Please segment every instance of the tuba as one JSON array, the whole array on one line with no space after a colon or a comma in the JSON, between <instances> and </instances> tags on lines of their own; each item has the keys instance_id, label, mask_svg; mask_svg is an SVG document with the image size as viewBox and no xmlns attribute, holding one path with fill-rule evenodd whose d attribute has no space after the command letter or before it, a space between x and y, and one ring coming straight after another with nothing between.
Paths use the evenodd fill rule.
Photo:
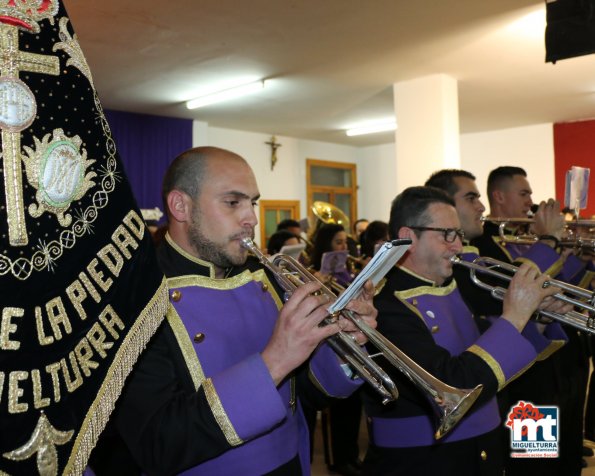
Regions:
<instances>
[{"instance_id":1,"label":"tuba","mask_svg":"<svg viewBox=\"0 0 595 476\"><path fill-rule=\"evenodd\" d=\"M449 432L468 411L481 393L483 386L479 385L473 389L458 389L450 386L434 377L410 358L379 332L372 328L356 314L344 308L340 313L357 327L391 364L405 375L428 399L438 420L438 426L434 438L439 439ZM383 405L398 398L396 386L385 371L360 347L348 333L341 331L326 340L337 354L354 368L360 377L370 384L382 397ZM334 299L336 297L333 292L317 279L302 265L290 256L277 254L271 262L256 246L250 238L244 238L241 243L257 257L262 265L273 273L277 281L288 297L300 286L308 282L315 281L321 284L321 292ZM394 245L404 245L403 240L395 240ZM326 321L330 324L336 316L329 316Z\"/></svg>"}]
</instances>

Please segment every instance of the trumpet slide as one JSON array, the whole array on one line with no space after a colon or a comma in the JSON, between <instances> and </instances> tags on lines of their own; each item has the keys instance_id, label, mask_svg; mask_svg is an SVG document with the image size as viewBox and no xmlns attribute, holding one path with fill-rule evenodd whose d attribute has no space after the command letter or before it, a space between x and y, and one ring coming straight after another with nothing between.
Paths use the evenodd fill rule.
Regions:
<instances>
[{"instance_id":1,"label":"trumpet slide","mask_svg":"<svg viewBox=\"0 0 595 476\"><path fill-rule=\"evenodd\" d=\"M558 241L558 246L566 248L570 248L581 251L591 253L595 252L595 237L593 237L592 231L595 227L595 220L581 220L570 220L565 222L565 235ZM528 232L521 234L507 234L507 227L516 226L527 227L535 223L535 219L528 217L513 218L495 217L482 217L482 222L489 222L498 225L498 231L501 242L522 245L533 245L539 238L536 234ZM576 230L584 230L582 233Z\"/></svg>"},{"instance_id":2,"label":"trumpet slide","mask_svg":"<svg viewBox=\"0 0 595 476\"><path fill-rule=\"evenodd\" d=\"M542 310L538 311L543 316L574 327L580 330L595 335L595 293L579 287L561 281L550 279L544 285L558 287L563 291L553 295L554 298L586 311L587 315L574 311L563 314ZM469 268L471 280L479 287L490 292L495 299L503 300L506 290L503 286L492 286L478 278L477 273L484 274L509 283L512 279L512 275L519 269L514 265L487 257L479 257L471 262L463 260L457 256L452 256L451 263ZM507 271L510 275L501 271Z\"/></svg>"},{"instance_id":3,"label":"trumpet slide","mask_svg":"<svg viewBox=\"0 0 595 476\"><path fill-rule=\"evenodd\" d=\"M436 415L438 422L435 438L440 439L452 429L471 407L484 387L479 385L473 389L457 389L440 381L426 371L395 346L386 338L353 312L342 308L339 313L354 324L380 352L386 359L416 385L428 399ZM398 392L394 383L389 376L354 340L348 333L340 331L326 341L340 357L351 365L362 379L369 383L382 396L384 404L396 399ZM244 238L243 245L255 255L263 265L273 273L277 281L288 297L300 286L313 280L321 284L321 292L334 299L336 297L332 291L314 277L308 270L293 258L283 255L274 255L272 262L259 250L249 238ZM410 243L410 240L396 240L389 243L385 246L397 246ZM328 321L332 320L337 315L329 315Z\"/></svg>"}]
</instances>

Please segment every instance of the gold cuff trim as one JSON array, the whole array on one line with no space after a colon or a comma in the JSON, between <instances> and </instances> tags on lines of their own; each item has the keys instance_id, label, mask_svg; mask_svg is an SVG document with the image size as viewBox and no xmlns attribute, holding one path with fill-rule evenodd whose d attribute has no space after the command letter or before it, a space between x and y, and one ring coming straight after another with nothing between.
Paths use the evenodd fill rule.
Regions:
<instances>
[{"instance_id":1,"label":"gold cuff trim","mask_svg":"<svg viewBox=\"0 0 595 476\"><path fill-rule=\"evenodd\" d=\"M553 277L559 274L562 270L564 262L564 260L560 257L548 268L542 274L546 274L552 277Z\"/></svg>"},{"instance_id":2,"label":"gold cuff trim","mask_svg":"<svg viewBox=\"0 0 595 476\"><path fill-rule=\"evenodd\" d=\"M126 380L138 358L161 323L166 312L168 303L168 291L164 278L151 299L134 322L119 348L93 403L90 407L78 433L69 458L64 470L63 475L79 476L84 472L90 454L105 427Z\"/></svg>"},{"instance_id":3,"label":"gold cuff trim","mask_svg":"<svg viewBox=\"0 0 595 476\"><path fill-rule=\"evenodd\" d=\"M205 267L209 269L210 277L215 279L215 268L213 264L196 257L182 249L171 237L167 231L164 238L167 242L174 250L187 259L193 262Z\"/></svg>"},{"instance_id":4,"label":"gold cuff trim","mask_svg":"<svg viewBox=\"0 0 595 476\"><path fill-rule=\"evenodd\" d=\"M564 346L566 342L563 340L552 340L548 346L537 356L536 360L540 361L544 360L550 356L555 352Z\"/></svg>"},{"instance_id":5,"label":"gold cuff trim","mask_svg":"<svg viewBox=\"0 0 595 476\"><path fill-rule=\"evenodd\" d=\"M489 366L492 371L498 382L498 390L501 390L506 384L506 379L503 371L500 365L489 353L479 346L474 344L466 350L476 355L482 359Z\"/></svg>"},{"instance_id":6,"label":"gold cuff trim","mask_svg":"<svg viewBox=\"0 0 595 476\"><path fill-rule=\"evenodd\" d=\"M595 279L595 271L587 270L585 273L583 277L578 284L578 286L586 289L590 289L590 285L592 280Z\"/></svg>"},{"instance_id":7,"label":"gold cuff trim","mask_svg":"<svg viewBox=\"0 0 595 476\"><path fill-rule=\"evenodd\" d=\"M206 379L199 360L187 330L184 324L173 305L169 304L166 318L174 334L194 384L195 390L198 390L199 387Z\"/></svg>"},{"instance_id":8,"label":"gold cuff trim","mask_svg":"<svg viewBox=\"0 0 595 476\"><path fill-rule=\"evenodd\" d=\"M243 441L237 434L222 405L211 379L208 379L203 382L203 386L207 400L215 418L218 424L225 436L229 444L233 446L237 446L243 443Z\"/></svg>"}]
</instances>

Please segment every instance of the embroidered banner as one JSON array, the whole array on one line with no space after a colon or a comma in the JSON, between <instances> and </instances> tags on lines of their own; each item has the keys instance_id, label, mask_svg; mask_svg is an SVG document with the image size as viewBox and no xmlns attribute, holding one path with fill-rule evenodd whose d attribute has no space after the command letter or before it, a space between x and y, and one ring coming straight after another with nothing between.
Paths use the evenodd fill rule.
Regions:
<instances>
[{"instance_id":1,"label":"embroidered banner","mask_svg":"<svg viewBox=\"0 0 595 476\"><path fill-rule=\"evenodd\" d=\"M0 0L0 126L1 132L0 233L0 474L80 474L85 468L90 453L108 419L133 364L163 318L168 303L164 280L156 265L148 231L131 194L87 64L63 6L56 0Z\"/></svg>"}]
</instances>

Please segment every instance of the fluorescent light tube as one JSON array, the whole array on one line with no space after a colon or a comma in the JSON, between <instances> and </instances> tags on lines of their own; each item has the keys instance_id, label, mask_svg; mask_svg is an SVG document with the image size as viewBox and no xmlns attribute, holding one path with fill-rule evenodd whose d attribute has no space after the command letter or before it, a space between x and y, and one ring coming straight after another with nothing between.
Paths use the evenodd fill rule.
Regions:
<instances>
[{"instance_id":1,"label":"fluorescent light tube","mask_svg":"<svg viewBox=\"0 0 595 476\"><path fill-rule=\"evenodd\" d=\"M199 97L191 100L186 103L187 109L194 109L215 103L246 95L262 90L265 86L265 81L263 80L258 81L231 88L220 91Z\"/></svg>"},{"instance_id":2,"label":"fluorescent light tube","mask_svg":"<svg viewBox=\"0 0 595 476\"><path fill-rule=\"evenodd\" d=\"M346 130L346 136L355 136L373 133L389 131L396 130L397 126L396 121L392 120L393 121L387 121L376 123L372 123L352 128Z\"/></svg>"}]
</instances>

